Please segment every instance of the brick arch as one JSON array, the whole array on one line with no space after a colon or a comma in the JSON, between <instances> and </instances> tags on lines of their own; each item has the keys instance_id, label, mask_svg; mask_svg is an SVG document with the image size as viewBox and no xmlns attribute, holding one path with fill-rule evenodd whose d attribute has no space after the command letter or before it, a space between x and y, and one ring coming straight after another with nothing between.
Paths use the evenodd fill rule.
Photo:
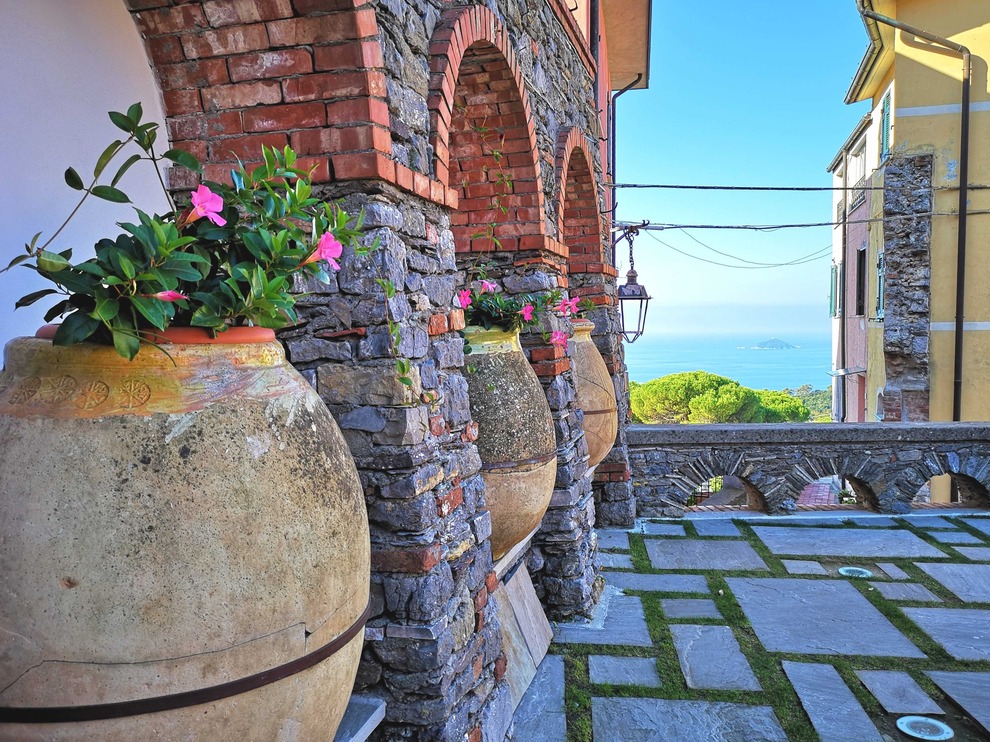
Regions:
<instances>
[{"instance_id":1,"label":"brick arch","mask_svg":"<svg viewBox=\"0 0 990 742\"><path fill-rule=\"evenodd\" d=\"M429 97L435 177L458 194L458 211L451 217L457 252L512 252L546 247L543 188L537 160L538 149L532 114L520 68L501 21L486 7L473 6L445 10L431 42L431 93ZM474 237L495 222L498 246L487 238Z\"/></svg>"},{"instance_id":2,"label":"brick arch","mask_svg":"<svg viewBox=\"0 0 990 742\"><path fill-rule=\"evenodd\" d=\"M568 248L569 272L574 273L587 272L590 265L603 263L602 220L599 204L597 184L587 143L580 130L568 126L558 134L555 161L555 177L559 190L555 203L556 219L559 238Z\"/></svg>"},{"instance_id":3,"label":"brick arch","mask_svg":"<svg viewBox=\"0 0 990 742\"><path fill-rule=\"evenodd\" d=\"M169 138L173 147L189 151L205 163L204 178L223 181L238 157L247 162L259 161L261 144L280 147L291 145L299 156L299 167L314 168L313 182L366 178L381 179L440 203L453 203L452 195L438 183L391 160L390 116L386 98L384 63L374 7L359 0L301 0L292 3L267 0L239 0L221 3L196 0L174 5L143 0L124 0L142 36L162 97ZM194 186L198 179L190 171L180 170L173 175L172 186L180 189Z\"/></svg>"}]
</instances>

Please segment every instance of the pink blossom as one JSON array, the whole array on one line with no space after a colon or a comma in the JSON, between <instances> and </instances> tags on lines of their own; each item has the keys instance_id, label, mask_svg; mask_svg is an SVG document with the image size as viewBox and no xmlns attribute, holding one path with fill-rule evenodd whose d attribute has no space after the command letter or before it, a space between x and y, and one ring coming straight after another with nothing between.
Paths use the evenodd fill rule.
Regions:
<instances>
[{"instance_id":1,"label":"pink blossom","mask_svg":"<svg viewBox=\"0 0 990 742\"><path fill-rule=\"evenodd\" d=\"M481 280L481 293L494 293L497 288L497 283L491 281L485 280Z\"/></svg>"},{"instance_id":2,"label":"pink blossom","mask_svg":"<svg viewBox=\"0 0 990 742\"><path fill-rule=\"evenodd\" d=\"M577 296L570 299L562 299L559 305L555 308L557 311L562 312L565 316L569 316L578 312L578 304L580 300Z\"/></svg>"},{"instance_id":3,"label":"pink blossom","mask_svg":"<svg viewBox=\"0 0 990 742\"><path fill-rule=\"evenodd\" d=\"M172 302L189 299L189 297L179 292L172 290L166 290L148 295L142 295L148 298L153 298L167 302Z\"/></svg>"},{"instance_id":4,"label":"pink blossom","mask_svg":"<svg viewBox=\"0 0 990 742\"><path fill-rule=\"evenodd\" d=\"M522 315L524 321L528 322L532 321L532 319L535 308L532 304L526 304L519 312L520 315Z\"/></svg>"},{"instance_id":5,"label":"pink blossom","mask_svg":"<svg viewBox=\"0 0 990 742\"><path fill-rule=\"evenodd\" d=\"M321 237L313 253L301 264L304 265L321 260L325 261L329 266L335 270L340 270L340 266L337 260L342 254L342 245L339 243L331 232L326 232Z\"/></svg>"},{"instance_id":6,"label":"pink blossom","mask_svg":"<svg viewBox=\"0 0 990 742\"><path fill-rule=\"evenodd\" d=\"M191 194L192 210L186 221L188 223L202 217L206 218L217 226L223 226L228 222L218 215L224 206L222 197L214 193L206 185L201 185Z\"/></svg>"},{"instance_id":7,"label":"pink blossom","mask_svg":"<svg viewBox=\"0 0 990 742\"><path fill-rule=\"evenodd\" d=\"M471 305L472 301L471 294L470 290L465 289L460 291L458 295L458 301L461 307L465 309Z\"/></svg>"},{"instance_id":8,"label":"pink blossom","mask_svg":"<svg viewBox=\"0 0 990 742\"><path fill-rule=\"evenodd\" d=\"M563 331L554 331L551 333L550 342L553 345L560 346L566 349L568 341L568 334Z\"/></svg>"}]
</instances>

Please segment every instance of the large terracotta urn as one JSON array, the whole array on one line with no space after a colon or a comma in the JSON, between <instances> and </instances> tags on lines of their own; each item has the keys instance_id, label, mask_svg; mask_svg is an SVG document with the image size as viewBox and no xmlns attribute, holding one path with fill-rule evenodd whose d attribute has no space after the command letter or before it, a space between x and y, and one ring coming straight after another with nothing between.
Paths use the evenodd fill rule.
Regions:
<instances>
[{"instance_id":1,"label":"large terracotta urn","mask_svg":"<svg viewBox=\"0 0 990 742\"><path fill-rule=\"evenodd\" d=\"M465 358L472 416L479 428L477 443L482 463L482 474L486 487L486 501L492 517L491 544L494 558L498 559L532 532L539 524L550 502L556 477L556 444L553 421L543 388L521 349L518 332L468 326L464 331L469 353Z\"/></svg>"},{"instance_id":2,"label":"large terracotta urn","mask_svg":"<svg viewBox=\"0 0 990 742\"><path fill-rule=\"evenodd\" d=\"M589 451L589 467L595 466L602 461L614 445L618 428L617 405L613 382L600 352L592 340L591 334L595 326L591 321L576 318L572 323L574 327L574 335L571 341L572 368L578 405L584 413L583 427Z\"/></svg>"},{"instance_id":3,"label":"large terracotta urn","mask_svg":"<svg viewBox=\"0 0 990 742\"><path fill-rule=\"evenodd\" d=\"M354 464L336 424L314 390L287 362L271 332L265 342L242 342L229 332L219 336L226 344L168 344L145 348L129 363L109 347L87 344L60 348L43 338L18 338L7 345L0 392L0 740L258 740L331 740L345 709L357 669L369 596L369 533L362 491Z\"/></svg>"}]
</instances>

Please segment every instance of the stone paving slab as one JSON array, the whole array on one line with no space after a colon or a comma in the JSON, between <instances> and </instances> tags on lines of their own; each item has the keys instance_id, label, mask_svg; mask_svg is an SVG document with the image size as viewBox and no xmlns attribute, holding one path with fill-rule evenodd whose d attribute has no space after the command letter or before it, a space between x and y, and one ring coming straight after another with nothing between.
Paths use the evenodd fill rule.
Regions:
<instances>
[{"instance_id":1,"label":"stone paving slab","mask_svg":"<svg viewBox=\"0 0 990 742\"><path fill-rule=\"evenodd\" d=\"M936 540L941 543L952 545L958 544L962 545L981 544L985 543L983 540L969 533L958 531L932 531L928 534Z\"/></svg>"},{"instance_id":2,"label":"stone paving slab","mask_svg":"<svg viewBox=\"0 0 990 742\"><path fill-rule=\"evenodd\" d=\"M589 663L589 678L592 683L620 685L636 685L648 687L661 687L661 681L657 668L655 659L640 657L625 657L592 655L588 657Z\"/></svg>"},{"instance_id":3,"label":"stone paving slab","mask_svg":"<svg viewBox=\"0 0 990 742\"><path fill-rule=\"evenodd\" d=\"M808 654L925 657L920 651L852 585L845 581L790 578L730 578L726 581L764 647L769 651Z\"/></svg>"},{"instance_id":4,"label":"stone paving slab","mask_svg":"<svg viewBox=\"0 0 990 742\"><path fill-rule=\"evenodd\" d=\"M906 580L911 579L909 574L895 564L882 562L877 562L876 566L880 569L890 578L894 580Z\"/></svg>"},{"instance_id":5,"label":"stone paving slab","mask_svg":"<svg viewBox=\"0 0 990 742\"><path fill-rule=\"evenodd\" d=\"M753 526L753 530L772 552L779 555L814 556L877 557L895 558L908 557L943 557L948 556L909 531L873 529L868 530Z\"/></svg>"},{"instance_id":6,"label":"stone paving slab","mask_svg":"<svg viewBox=\"0 0 990 742\"><path fill-rule=\"evenodd\" d=\"M911 514L902 516L902 520L917 528L926 529L954 529L959 526L952 521L936 515L925 515Z\"/></svg>"},{"instance_id":7,"label":"stone paving slab","mask_svg":"<svg viewBox=\"0 0 990 742\"><path fill-rule=\"evenodd\" d=\"M547 655L540 665L533 681L516 710L514 716L514 738L520 740L539 740L547 742L566 742L566 715L564 701L564 657L557 655Z\"/></svg>"},{"instance_id":8,"label":"stone paving slab","mask_svg":"<svg viewBox=\"0 0 990 742\"><path fill-rule=\"evenodd\" d=\"M990 547L969 547L961 546L956 548L962 555L971 560L976 561L990 561Z\"/></svg>"},{"instance_id":9,"label":"stone paving slab","mask_svg":"<svg viewBox=\"0 0 990 742\"><path fill-rule=\"evenodd\" d=\"M644 535L657 536L686 536L684 525L663 523L643 522L641 525L641 531Z\"/></svg>"},{"instance_id":10,"label":"stone paving slab","mask_svg":"<svg viewBox=\"0 0 990 742\"><path fill-rule=\"evenodd\" d=\"M655 568L666 569L725 570L768 570L767 566L750 544L742 541L705 541L694 539L682 539L669 541L648 539L645 544L652 564Z\"/></svg>"},{"instance_id":11,"label":"stone paving slab","mask_svg":"<svg viewBox=\"0 0 990 742\"><path fill-rule=\"evenodd\" d=\"M990 565L938 563L916 563L916 565L965 602L990 602Z\"/></svg>"},{"instance_id":12,"label":"stone paving slab","mask_svg":"<svg viewBox=\"0 0 990 742\"><path fill-rule=\"evenodd\" d=\"M981 531L989 536L990 536L990 518L961 518L962 521L971 527Z\"/></svg>"},{"instance_id":13,"label":"stone paving slab","mask_svg":"<svg viewBox=\"0 0 990 742\"><path fill-rule=\"evenodd\" d=\"M697 618L723 618L713 600L705 599L663 599L660 604L665 616L670 619Z\"/></svg>"},{"instance_id":14,"label":"stone paving slab","mask_svg":"<svg viewBox=\"0 0 990 742\"><path fill-rule=\"evenodd\" d=\"M892 714L941 715L945 712L934 702L908 673L901 671L869 670L860 670L855 673L887 712Z\"/></svg>"},{"instance_id":15,"label":"stone paving slab","mask_svg":"<svg viewBox=\"0 0 990 742\"><path fill-rule=\"evenodd\" d=\"M791 574L802 575L828 575L827 571L819 562L807 560L781 560L781 562L787 572Z\"/></svg>"},{"instance_id":16,"label":"stone paving slab","mask_svg":"<svg viewBox=\"0 0 990 742\"><path fill-rule=\"evenodd\" d=\"M739 537L742 535L737 526L728 519L722 520L692 520L697 536L710 537Z\"/></svg>"},{"instance_id":17,"label":"stone paving slab","mask_svg":"<svg viewBox=\"0 0 990 742\"><path fill-rule=\"evenodd\" d=\"M627 551L630 549L629 539L629 535L627 531L619 529L597 529L598 545L599 549L615 549Z\"/></svg>"},{"instance_id":18,"label":"stone paving slab","mask_svg":"<svg viewBox=\"0 0 990 742\"><path fill-rule=\"evenodd\" d=\"M759 692L762 688L740 648L731 628L727 626L673 624L669 626L682 672L690 689L748 690Z\"/></svg>"},{"instance_id":19,"label":"stone paving slab","mask_svg":"<svg viewBox=\"0 0 990 742\"><path fill-rule=\"evenodd\" d=\"M597 561L602 568L619 569L633 569L633 564L630 555L613 553L599 552L597 556Z\"/></svg>"},{"instance_id":20,"label":"stone paving slab","mask_svg":"<svg viewBox=\"0 0 990 742\"><path fill-rule=\"evenodd\" d=\"M647 698L592 698L592 716L593 738L598 742L789 742L771 707L722 702L682 701Z\"/></svg>"},{"instance_id":21,"label":"stone paving slab","mask_svg":"<svg viewBox=\"0 0 990 742\"><path fill-rule=\"evenodd\" d=\"M990 610L914 607L903 607L902 611L926 633L939 644L953 657L960 660L990 660Z\"/></svg>"},{"instance_id":22,"label":"stone paving slab","mask_svg":"<svg viewBox=\"0 0 990 742\"><path fill-rule=\"evenodd\" d=\"M954 672L930 671L925 673L949 696L990 734L990 673L984 672Z\"/></svg>"},{"instance_id":23,"label":"stone paving slab","mask_svg":"<svg viewBox=\"0 0 990 742\"><path fill-rule=\"evenodd\" d=\"M899 601L932 602L940 603L944 601L933 593L926 586L916 583L900 582L896 583L872 582L868 583L881 594L885 599Z\"/></svg>"},{"instance_id":24,"label":"stone paving slab","mask_svg":"<svg viewBox=\"0 0 990 742\"><path fill-rule=\"evenodd\" d=\"M790 681L822 742L885 742L882 737L854 696L833 666L826 664L813 664L784 661L782 665L785 673Z\"/></svg>"},{"instance_id":25,"label":"stone paving slab","mask_svg":"<svg viewBox=\"0 0 990 742\"><path fill-rule=\"evenodd\" d=\"M682 593L710 593L706 578L700 575L660 574L650 574L610 572L603 575L607 584L623 590L637 590L655 592Z\"/></svg>"},{"instance_id":26,"label":"stone paving slab","mask_svg":"<svg viewBox=\"0 0 990 742\"><path fill-rule=\"evenodd\" d=\"M591 621L581 620L557 624L554 628L554 641L564 643L583 643L622 646L639 646L648 647L653 645L649 633L641 598L619 594L604 594L595 611L595 615Z\"/></svg>"}]
</instances>

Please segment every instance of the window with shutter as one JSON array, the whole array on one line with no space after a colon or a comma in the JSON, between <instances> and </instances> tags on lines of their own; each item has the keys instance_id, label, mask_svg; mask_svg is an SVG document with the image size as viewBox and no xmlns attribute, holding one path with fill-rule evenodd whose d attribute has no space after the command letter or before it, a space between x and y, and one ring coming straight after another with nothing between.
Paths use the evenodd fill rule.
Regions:
<instances>
[{"instance_id":1,"label":"window with shutter","mask_svg":"<svg viewBox=\"0 0 990 742\"><path fill-rule=\"evenodd\" d=\"M880 251L877 261L877 289L876 318L880 319L884 318L885 288L885 274L884 253Z\"/></svg>"},{"instance_id":2,"label":"window with shutter","mask_svg":"<svg viewBox=\"0 0 990 742\"><path fill-rule=\"evenodd\" d=\"M888 157L890 153L891 108L891 95L888 91L884 96L882 101L880 135L880 158L881 162L885 161Z\"/></svg>"},{"instance_id":3,"label":"window with shutter","mask_svg":"<svg viewBox=\"0 0 990 742\"><path fill-rule=\"evenodd\" d=\"M838 266L833 263L831 267L830 293L829 300L829 305L830 317L838 317L838 279L839 273Z\"/></svg>"}]
</instances>

